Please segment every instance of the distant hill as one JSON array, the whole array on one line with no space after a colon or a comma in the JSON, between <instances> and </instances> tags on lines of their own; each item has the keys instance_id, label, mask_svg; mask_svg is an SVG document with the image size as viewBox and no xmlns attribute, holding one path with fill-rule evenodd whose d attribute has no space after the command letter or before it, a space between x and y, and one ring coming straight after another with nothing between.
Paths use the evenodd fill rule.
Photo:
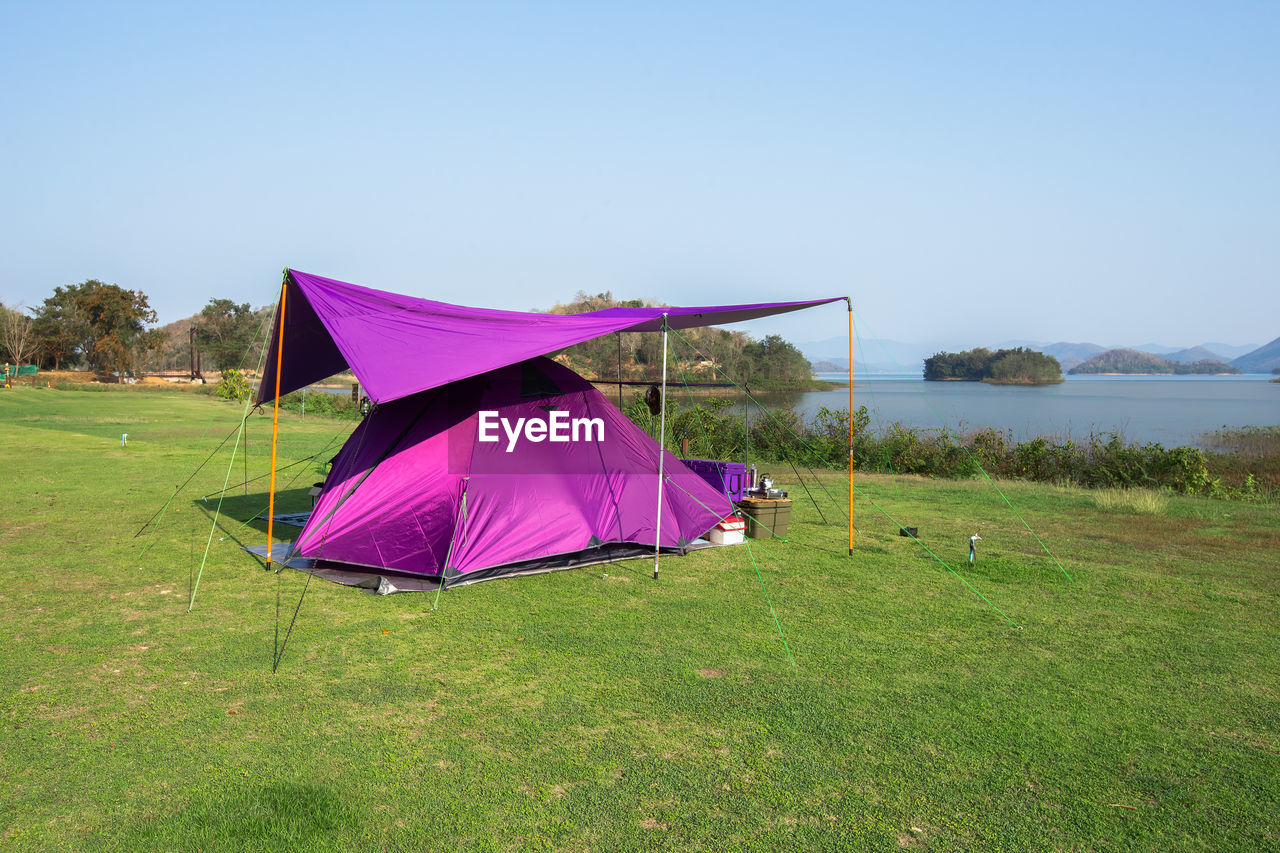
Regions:
<instances>
[{"instance_id":1,"label":"distant hill","mask_svg":"<svg viewBox=\"0 0 1280 853\"><path fill-rule=\"evenodd\" d=\"M154 354L148 367L152 369L164 370L186 369L189 365L190 352L189 339L189 331L199 316L198 314L172 322L160 327L160 331L164 333L165 343L158 353Z\"/></svg>"},{"instance_id":2,"label":"distant hill","mask_svg":"<svg viewBox=\"0 0 1280 853\"><path fill-rule=\"evenodd\" d=\"M1234 359L1231 364L1242 371L1249 373L1267 373L1280 366L1280 336L1270 342L1249 353Z\"/></svg>"},{"instance_id":3,"label":"distant hill","mask_svg":"<svg viewBox=\"0 0 1280 853\"><path fill-rule=\"evenodd\" d=\"M163 332L165 342L158 352L152 354L146 366L148 370L167 371L188 369L190 365L190 330L202 316L198 313L191 316L177 320L159 327L159 331ZM256 339L244 359L244 364L251 369L258 364L262 341ZM276 305L272 304L255 309L255 328L260 328L267 315L274 311ZM206 352L201 361L202 369L207 372L214 368ZM198 352L203 349L197 345Z\"/></svg>"},{"instance_id":4,"label":"distant hill","mask_svg":"<svg viewBox=\"0 0 1280 853\"><path fill-rule=\"evenodd\" d=\"M1055 357L1059 362L1063 370L1067 371L1095 355L1104 352L1106 348L1092 343L1080 343L1059 342L1051 344L1031 347L1043 353Z\"/></svg>"},{"instance_id":5,"label":"distant hill","mask_svg":"<svg viewBox=\"0 0 1280 853\"><path fill-rule=\"evenodd\" d=\"M1225 357L1202 346L1196 346L1190 348L1169 353L1162 356L1169 360L1186 364L1207 360L1210 361L1227 362L1230 357Z\"/></svg>"},{"instance_id":6,"label":"distant hill","mask_svg":"<svg viewBox=\"0 0 1280 853\"><path fill-rule=\"evenodd\" d=\"M1184 348L1155 343L1133 346L1118 342L1102 345L1090 342L1064 342L1046 343L1024 339L1001 341L992 349L1026 348L1056 357L1065 373L1096 355L1111 349L1131 349L1183 363L1207 360L1237 365L1233 360L1249 355L1260 349L1255 345L1238 345L1216 342L1207 342ZM878 341L868 335L861 340L862 355L871 360L866 367L859 365L855 369L878 373L917 369L926 357L941 351L956 351L955 344L941 342L909 343L891 340ZM847 369L847 339L842 336L824 340L796 344L811 362L831 362ZM1269 372L1269 366L1258 372Z\"/></svg>"},{"instance_id":7,"label":"distant hill","mask_svg":"<svg viewBox=\"0 0 1280 853\"><path fill-rule=\"evenodd\" d=\"M874 373L916 372L921 369L924 359L935 352L947 349L950 345L937 342L911 343L882 339L878 340L870 335L865 335L854 341L856 370L864 370ZM795 344L811 362L822 361L836 363L846 370L848 363L848 341L846 337L841 336L817 341L804 342ZM867 358L867 364L862 365L862 358Z\"/></svg>"},{"instance_id":8,"label":"distant hill","mask_svg":"<svg viewBox=\"0 0 1280 853\"><path fill-rule=\"evenodd\" d=\"M1104 351L1068 371L1075 375L1102 374L1170 375L1240 373L1240 369L1218 361L1207 360L1186 364L1138 350L1121 348Z\"/></svg>"},{"instance_id":9,"label":"distant hill","mask_svg":"<svg viewBox=\"0 0 1280 853\"><path fill-rule=\"evenodd\" d=\"M888 362L864 364L856 359L853 363L853 370L856 382L857 376L878 375L899 375L903 373L897 365ZM848 358L830 358L810 360L810 369L817 374L837 373L846 374L850 371Z\"/></svg>"},{"instance_id":10,"label":"distant hill","mask_svg":"<svg viewBox=\"0 0 1280 853\"><path fill-rule=\"evenodd\" d=\"M1227 359L1233 359L1249 353L1258 348L1258 344L1254 343L1250 343L1242 345L1236 345L1219 342L1205 342L1199 345L1206 349L1219 354Z\"/></svg>"}]
</instances>

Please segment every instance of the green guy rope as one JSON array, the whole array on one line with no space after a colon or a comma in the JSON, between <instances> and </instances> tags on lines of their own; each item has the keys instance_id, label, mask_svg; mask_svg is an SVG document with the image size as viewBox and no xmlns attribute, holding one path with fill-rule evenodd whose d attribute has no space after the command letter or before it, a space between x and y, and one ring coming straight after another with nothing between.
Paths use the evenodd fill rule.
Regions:
<instances>
[{"instance_id":1,"label":"green guy rope","mask_svg":"<svg viewBox=\"0 0 1280 853\"><path fill-rule=\"evenodd\" d=\"M1069 581L1073 580L1056 556L1043 542L978 461L969 452L963 442L959 442L959 446L966 456L978 469L987 481L1042 548L1050 557L1061 572ZM898 368L902 370L902 365L897 362L882 341L859 315L859 319L880 345L884 351ZM928 407L942 425L943 429L947 429L946 423L923 392L918 392Z\"/></svg>"},{"instance_id":2,"label":"green guy rope","mask_svg":"<svg viewBox=\"0 0 1280 853\"><path fill-rule=\"evenodd\" d=\"M1010 624L1017 628L1022 629L1020 626L971 584L944 560L931 550L920 540L916 537L910 537L918 544L949 572L959 579L960 581L983 601L986 603ZM870 504L879 512L887 518L899 529L904 529L902 525L881 507L872 500L862 490L857 488L851 484L851 494L855 492L862 497L867 499ZM816 452L793 431L790 433L797 438L800 443L814 454L814 458L821 462L821 457L817 456ZM789 431L791 430L775 418L762 406L756 401L757 405L771 418L778 424ZM699 352L696 347L681 336L678 331L672 329L677 338L685 341L695 353ZM733 380L721 371L720 371L732 384ZM789 540L774 536L785 542ZM772 530L768 531L772 534Z\"/></svg>"},{"instance_id":3,"label":"green guy rope","mask_svg":"<svg viewBox=\"0 0 1280 853\"><path fill-rule=\"evenodd\" d=\"M764 592L765 598L779 635L793 670L798 669L776 612L773 606L757 562L751 549L750 541L745 536L743 541L747 544L747 549L758 580Z\"/></svg>"}]
</instances>

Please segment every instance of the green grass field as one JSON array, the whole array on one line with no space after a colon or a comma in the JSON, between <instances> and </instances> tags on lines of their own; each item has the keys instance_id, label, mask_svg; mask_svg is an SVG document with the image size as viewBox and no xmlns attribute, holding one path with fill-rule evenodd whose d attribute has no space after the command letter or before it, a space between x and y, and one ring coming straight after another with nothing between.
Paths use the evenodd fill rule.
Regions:
<instances>
[{"instance_id":1,"label":"green grass field","mask_svg":"<svg viewBox=\"0 0 1280 853\"><path fill-rule=\"evenodd\" d=\"M261 523L240 524L265 506L265 479L241 487L247 469L239 456L229 472L232 486L191 614L186 601L208 535L230 443L168 507L155 536L137 530L236 424L239 407L188 394L16 389L0 394L0 850L1276 850L1280 846L1280 507L1169 496L1157 501L1103 500L1084 491L1002 482L1002 489L1073 577L1070 582L986 483L860 476L858 485L1021 627L1014 628L861 497L855 515L855 555L847 556L838 477L823 525L799 488L790 540L752 546L796 666L792 667L745 546L663 560L661 580L636 561L446 590L433 612L433 595L376 596L314 580L304 598L279 672L271 673L277 626L281 634L307 578L296 572L269 574L241 550L265 537ZM318 453L327 458L352 424L293 415L282 418L281 466ZM282 474L282 510L306 507L305 488L322 475L312 462ZM267 472L269 418L251 417L247 476ZM967 537L980 533L977 563L967 566Z\"/></svg>"}]
</instances>

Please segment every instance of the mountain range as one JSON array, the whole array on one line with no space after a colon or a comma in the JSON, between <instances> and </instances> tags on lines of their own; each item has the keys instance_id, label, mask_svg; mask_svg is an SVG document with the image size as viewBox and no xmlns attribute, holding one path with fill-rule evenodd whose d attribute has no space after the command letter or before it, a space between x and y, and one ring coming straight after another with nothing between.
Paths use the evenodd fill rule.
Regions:
<instances>
[{"instance_id":1,"label":"mountain range","mask_svg":"<svg viewBox=\"0 0 1280 853\"><path fill-rule=\"evenodd\" d=\"M1234 359L1231 364L1247 373L1265 373L1275 371L1280 365L1280 337L1279 337L1247 354Z\"/></svg>"},{"instance_id":2,"label":"mountain range","mask_svg":"<svg viewBox=\"0 0 1280 853\"><path fill-rule=\"evenodd\" d=\"M1110 350L1131 349L1184 364L1207 360L1224 362L1247 373L1268 373L1280 365L1280 337L1260 347L1256 344L1236 345L1213 342L1182 348L1150 343L1134 346L1102 346L1092 343L1056 342L1052 343L1024 340L1005 341L988 347L992 349L1025 347L1056 357L1065 372L1099 354ZM855 343L855 370L873 373L915 373L921 370L925 359L939 352L956 352L974 348L975 344L938 341L913 343L889 340L865 340ZM839 365L842 370L848 367L848 340L842 337L795 344L810 361Z\"/></svg>"},{"instance_id":3,"label":"mountain range","mask_svg":"<svg viewBox=\"0 0 1280 853\"><path fill-rule=\"evenodd\" d=\"M1215 358L1200 359L1187 363L1132 349L1121 348L1107 350L1070 369L1069 373L1082 375L1095 374L1126 374L1199 375L1238 374L1242 371ZM1198 347L1180 352L1207 351Z\"/></svg>"}]
</instances>

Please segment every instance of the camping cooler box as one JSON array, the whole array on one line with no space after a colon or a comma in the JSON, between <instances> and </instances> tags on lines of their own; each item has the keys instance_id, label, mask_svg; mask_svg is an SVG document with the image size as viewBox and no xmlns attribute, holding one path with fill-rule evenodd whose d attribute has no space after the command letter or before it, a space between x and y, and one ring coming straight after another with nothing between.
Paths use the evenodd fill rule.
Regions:
<instances>
[{"instance_id":1,"label":"camping cooler box","mask_svg":"<svg viewBox=\"0 0 1280 853\"><path fill-rule=\"evenodd\" d=\"M746 486L746 466L742 463L694 459L679 460L705 481L723 494L732 502L740 501L743 497Z\"/></svg>"},{"instance_id":2,"label":"camping cooler box","mask_svg":"<svg viewBox=\"0 0 1280 853\"><path fill-rule=\"evenodd\" d=\"M761 539L774 537L784 537L787 531L792 508L792 501L788 499L747 499L739 502L738 506L747 521L747 537Z\"/></svg>"},{"instance_id":3,"label":"camping cooler box","mask_svg":"<svg viewBox=\"0 0 1280 853\"><path fill-rule=\"evenodd\" d=\"M735 516L729 516L718 524L708 534L708 540L717 545L732 545L741 544L744 540L744 533L746 522L742 518Z\"/></svg>"}]
</instances>

